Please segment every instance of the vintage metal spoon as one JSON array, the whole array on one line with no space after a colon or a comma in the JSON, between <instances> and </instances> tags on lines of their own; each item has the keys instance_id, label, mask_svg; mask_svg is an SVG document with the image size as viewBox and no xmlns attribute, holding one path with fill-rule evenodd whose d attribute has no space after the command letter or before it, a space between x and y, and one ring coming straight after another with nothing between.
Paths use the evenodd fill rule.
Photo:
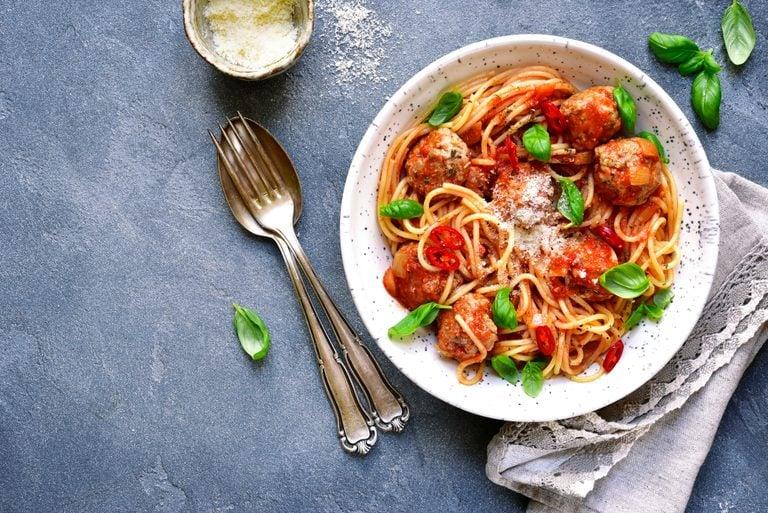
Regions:
<instances>
[{"instance_id":1,"label":"vintage metal spoon","mask_svg":"<svg viewBox=\"0 0 768 513\"><path fill-rule=\"evenodd\" d=\"M377 440L377 432L371 417L362 407L353 388L351 376L331 343L320 322L299 273L295 257L283 241L263 230L255 220L251 211L253 203L250 199L254 194L247 183L242 181L237 169L242 157L238 153L249 150L242 145L235 147L228 141L239 140L238 134L245 134L245 123L252 124L249 131L261 134L265 130L251 121L240 118L230 122L226 128L222 128L222 143L218 141L214 134L209 132L217 150L219 176L226 200L234 216L244 229L256 235L274 240L278 246L284 260L307 323L320 368L324 386L335 413L341 445L348 452L364 455L368 453ZM301 196L298 178L286 180L286 188L296 206L291 222L297 222L301 212ZM283 166L292 166L287 155L277 142L269 137L263 137L264 143L275 156L275 162Z\"/></svg>"},{"instance_id":2,"label":"vintage metal spoon","mask_svg":"<svg viewBox=\"0 0 768 513\"><path fill-rule=\"evenodd\" d=\"M375 422L382 430L399 432L403 429L410 415L409 409L402 396L387 380L378 364L338 309L315 273L294 232L292 219L296 210L292 184L299 184L295 169L290 161L277 158L278 153L273 149L280 146L264 128L257 133L249 128L255 124L239 115L237 119L246 131L246 137L234 129L232 133L236 136L229 142L235 146L240 146L252 151L241 152L248 160L243 160L240 167L253 172L248 178L256 189L261 189L261 194L253 217L264 230L287 243L318 297L331 323L335 334L343 349L345 357L365 393Z\"/></svg>"}]
</instances>

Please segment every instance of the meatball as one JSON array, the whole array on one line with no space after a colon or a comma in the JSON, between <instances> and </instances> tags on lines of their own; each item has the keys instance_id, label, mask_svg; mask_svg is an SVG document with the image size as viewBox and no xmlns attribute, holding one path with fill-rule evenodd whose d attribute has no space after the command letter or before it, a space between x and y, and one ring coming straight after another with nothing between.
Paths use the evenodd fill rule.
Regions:
<instances>
[{"instance_id":1,"label":"meatball","mask_svg":"<svg viewBox=\"0 0 768 513\"><path fill-rule=\"evenodd\" d=\"M582 150L590 150L614 136L621 128L621 122L617 106L613 97L613 88L608 86L595 86L575 94L562 102L559 108L566 118L572 145L576 148Z\"/></svg>"},{"instance_id":2,"label":"meatball","mask_svg":"<svg viewBox=\"0 0 768 513\"><path fill-rule=\"evenodd\" d=\"M554 212L554 183L547 166L538 162L522 162L519 167L519 171L512 173L502 172L497 180L493 190L491 208L498 217L502 220L523 228L528 229L543 222L549 222Z\"/></svg>"},{"instance_id":3,"label":"meatball","mask_svg":"<svg viewBox=\"0 0 768 513\"><path fill-rule=\"evenodd\" d=\"M408 182L421 198L447 181L458 185L464 185L467 179L467 169L470 163L469 150L466 143L456 134L448 128L441 128L431 132L418 141L410 151L405 163Z\"/></svg>"},{"instance_id":4,"label":"meatball","mask_svg":"<svg viewBox=\"0 0 768 513\"><path fill-rule=\"evenodd\" d=\"M402 246L396 253L392 265L386 272L383 278L383 283L387 292L404 306L410 310L414 309L423 304L432 301L438 301L443 293L449 274L445 271L433 272L426 269L419 262L417 253L418 249L416 242Z\"/></svg>"},{"instance_id":5,"label":"meatball","mask_svg":"<svg viewBox=\"0 0 768 513\"><path fill-rule=\"evenodd\" d=\"M658 152L654 144L644 138L631 138L614 140L596 148L595 152L597 161L594 170L595 186L598 193L603 197L616 205L625 206L635 206L645 203L651 195L659 187L662 168Z\"/></svg>"},{"instance_id":6,"label":"meatball","mask_svg":"<svg viewBox=\"0 0 768 513\"><path fill-rule=\"evenodd\" d=\"M464 185L484 198L488 198L491 194L492 189L496 178L496 170L489 167L470 165L467 169L467 177Z\"/></svg>"},{"instance_id":7,"label":"meatball","mask_svg":"<svg viewBox=\"0 0 768 513\"><path fill-rule=\"evenodd\" d=\"M471 293L463 296L454 303L452 310L442 311L438 318L437 349L442 356L462 361L478 356L479 349L456 320L455 316L460 315L478 340L482 343L486 350L490 351L497 340L497 328L491 317L491 308L490 301L483 295L476 293Z\"/></svg>"},{"instance_id":8,"label":"meatball","mask_svg":"<svg viewBox=\"0 0 768 513\"><path fill-rule=\"evenodd\" d=\"M567 240L561 254L554 257L550 260L549 272L553 293L560 298L566 297L570 294L577 293L590 300L598 301L611 298L611 294L599 284L599 278L604 272L618 264L618 259L612 247L602 240L587 233L581 233Z\"/></svg>"}]
</instances>

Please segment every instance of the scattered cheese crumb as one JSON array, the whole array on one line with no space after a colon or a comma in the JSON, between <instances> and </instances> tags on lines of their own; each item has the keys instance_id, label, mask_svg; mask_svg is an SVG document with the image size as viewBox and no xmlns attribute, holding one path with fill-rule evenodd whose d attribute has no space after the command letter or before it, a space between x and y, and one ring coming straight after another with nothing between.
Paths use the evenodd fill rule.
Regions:
<instances>
[{"instance_id":1,"label":"scattered cheese crumb","mask_svg":"<svg viewBox=\"0 0 768 513\"><path fill-rule=\"evenodd\" d=\"M203 13L212 33L212 39L217 53L228 61L248 68L261 67L274 63L295 48L298 40L298 29L293 20L294 9L296 0L210 0L205 7Z\"/></svg>"},{"instance_id":2,"label":"scattered cheese crumb","mask_svg":"<svg viewBox=\"0 0 768 513\"><path fill-rule=\"evenodd\" d=\"M370 9L360 0L320 0L318 3L320 15L326 17L329 13L333 18L326 21L334 26L333 36L324 35L333 38L331 51L333 60L331 66L336 83L340 85L359 83L366 81L381 82L387 79L378 71L385 56L384 42L392 35L392 27L379 19L377 13Z\"/></svg>"}]
</instances>

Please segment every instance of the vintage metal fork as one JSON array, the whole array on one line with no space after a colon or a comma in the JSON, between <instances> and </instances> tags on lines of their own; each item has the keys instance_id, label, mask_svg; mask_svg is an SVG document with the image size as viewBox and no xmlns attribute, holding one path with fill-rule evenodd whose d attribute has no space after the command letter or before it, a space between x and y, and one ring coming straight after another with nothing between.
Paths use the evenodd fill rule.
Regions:
<instances>
[{"instance_id":1,"label":"vintage metal fork","mask_svg":"<svg viewBox=\"0 0 768 513\"><path fill-rule=\"evenodd\" d=\"M378 364L335 305L314 271L295 234L293 226L294 202L281 173L295 172L295 169L278 168L242 115L238 112L238 118L246 130L239 133L230 122L230 131L222 131L228 144L235 148L244 148L237 154L242 156L232 170L238 181L250 184L255 193L249 197L254 218L263 229L288 245L318 297L325 311L357 381L361 385L369 404L375 422L384 431L402 431L410 415L409 408L400 393L389 383Z\"/></svg>"}]
</instances>

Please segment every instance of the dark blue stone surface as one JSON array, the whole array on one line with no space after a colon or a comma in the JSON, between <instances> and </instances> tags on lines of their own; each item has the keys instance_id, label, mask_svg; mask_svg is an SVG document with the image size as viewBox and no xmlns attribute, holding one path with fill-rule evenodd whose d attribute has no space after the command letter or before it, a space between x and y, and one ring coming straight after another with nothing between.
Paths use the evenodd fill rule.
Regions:
<instances>
[{"instance_id":1,"label":"dark blue stone surface","mask_svg":"<svg viewBox=\"0 0 768 513\"><path fill-rule=\"evenodd\" d=\"M321 0L313 40L298 65L282 76L260 83L242 83L218 74L200 59L184 39L179 1L103 2L5 2L0 3L0 381L0 512L204 512L523 511L526 499L485 480L485 445L500 424L445 406L413 386L377 353L390 377L413 404L414 418L401 436L385 436L366 459L353 459L340 451L303 322L276 248L248 235L233 222L219 189L207 130L238 109L262 122L284 143L300 171L307 202L298 233L318 271L357 329L362 331L343 277L337 234L339 204L349 159L371 118L402 82L438 56L472 41L510 33L542 32L572 37L602 46L632 61L666 88L692 120L688 80L650 57L644 39L653 30L688 34L725 61L718 22L727 1L631 2L517 1L441 2L394 0L367 4L394 33L382 41L381 82L364 81L340 86L329 69L334 58L333 18ZM764 351L751 367L725 415L722 426L695 487L688 512L768 511L768 450L768 356ZM722 126L712 134L695 124L713 165L768 185L765 145L768 135L766 2L748 0L759 35L758 49L742 70L724 66ZM257 309L272 329L274 344L268 359L254 365L240 351L231 326L233 300Z\"/></svg>"}]
</instances>

